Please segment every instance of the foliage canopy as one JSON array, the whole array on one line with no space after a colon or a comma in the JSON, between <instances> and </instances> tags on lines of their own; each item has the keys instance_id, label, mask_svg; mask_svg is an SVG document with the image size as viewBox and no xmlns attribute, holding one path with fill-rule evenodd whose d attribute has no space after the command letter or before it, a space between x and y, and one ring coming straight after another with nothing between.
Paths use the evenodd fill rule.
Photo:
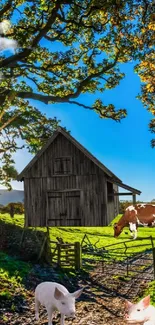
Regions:
<instances>
[{"instance_id":1,"label":"foliage canopy","mask_svg":"<svg viewBox=\"0 0 155 325\"><path fill-rule=\"evenodd\" d=\"M30 152L35 153L45 142L59 124L56 118L50 119L43 115L37 107L39 102L47 104L60 103L76 104L80 107L93 110L102 118L110 118L118 122L127 115L126 108L115 108L111 102L107 105L98 97L92 106L82 103L80 95L91 93L103 93L108 89L116 87L125 76L121 71L121 63L135 61L135 71L139 76L142 82L140 98L145 107L155 116L154 104L155 100L155 54L154 50L155 38L155 12L155 3L151 0L129 0L125 1L117 0L34 0L2 0L0 6L0 20L9 19L14 24L7 34L7 38L13 38L18 42L19 48L9 55L4 52L0 51L0 70L4 77L0 81L0 152L3 165L0 170L0 178L4 183L9 185L11 177L15 177L14 162L11 155L17 150L26 146ZM155 117L150 121L150 130L155 133ZM152 146L155 146L155 140L152 140Z\"/></svg>"}]
</instances>

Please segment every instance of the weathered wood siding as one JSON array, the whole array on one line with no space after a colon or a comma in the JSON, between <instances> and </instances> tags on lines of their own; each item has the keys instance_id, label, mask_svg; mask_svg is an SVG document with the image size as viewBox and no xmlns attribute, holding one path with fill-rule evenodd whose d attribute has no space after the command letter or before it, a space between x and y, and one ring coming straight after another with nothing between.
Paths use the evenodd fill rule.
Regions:
<instances>
[{"instance_id":1,"label":"weathered wood siding","mask_svg":"<svg viewBox=\"0 0 155 325\"><path fill-rule=\"evenodd\" d=\"M119 207L119 197L117 196L108 196L107 208L108 222L107 220L108 225L113 219L115 215L116 216L118 215ZM118 192L118 186L114 184L107 181L107 190L108 194L112 194L114 192Z\"/></svg>"},{"instance_id":2,"label":"weathered wood siding","mask_svg":"<svg viewBox=\"0 0 155 325\"><path fill-rule=\"evenodd\" d=\"M72 157L72 175L94 175L98 174L103 175L103 171L99 168L89 159L76 147L67 139L61 134L59 134L52 144L47 149L26 174L25 176L29 178L34 177L49 177L54 176L53 171L54 173L54 159L60 157L68 157L68 156Z\"/></svg>"},{"instance_id":3,"label":"weathered wood siding","mask_svg":"<svg viewBox=\"0 0 155 325\"><path fill-rule=\"evenodd\" d=\"M108 223L109 224L112 219L112 215L114 218L114 198L113 196L109 196L109 193L110 195L113 191L113 185L112 183L107 181L107 194L108 196L107 207Z\"/></svg>"},{"instance_id":4,"label":"weathered wood siding","mask_svg":"<svg viewBox=\"0 0 155 325\"><path fill-rule=\"evenodd\" d=\"M106 177L103 171L98 167L67 139L61 134L60 134L25 175L24 182L25 201L26 221L26 226L46 226L47 218L53 218L53 209L55 209L53 201L49 201L47 193L50 191L71 190L80 190L79 213L81 220L81 226L103 226L108 224L110 219L114 217L114 202L108 202L108 211L107 208L107 186ZM70 174L62 175L54 175L54 167L55 159L60 157L71 157L72 161L72 169ZM74 208L75 200L70 199L67 204L69 204L72 216L75 214ZM69 225L69 220L62 226ZM73 220L70 224L73 225Z\"/></svg>"},{"instance_id":5,"label":"weathered wood siding","mask_svg":"<svg viewBox=\"0 0 155 325\"><path fill-rule=\"evenodd\" d=\"M25 215L25 225L34 227L39 226L46 226L46 182L47 184L46 179L42 178L24 178L24 195Z\"/></svg>"}]
</instances>

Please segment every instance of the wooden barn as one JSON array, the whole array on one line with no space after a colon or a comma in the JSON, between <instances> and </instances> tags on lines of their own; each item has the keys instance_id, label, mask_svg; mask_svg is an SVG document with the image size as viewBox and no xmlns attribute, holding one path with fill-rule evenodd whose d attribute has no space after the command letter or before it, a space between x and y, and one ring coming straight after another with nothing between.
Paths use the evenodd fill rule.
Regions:
<instances>
[{"instance_id":1,"label":"wooden barn","mask_svg":"<svg viewBox=\"0 0 155 325\"><path fill-rule=\"evenodd\" d=\"M133 195L134 203L136 195L141 193L140 191L122 183L122 181L107 168L89 152L67 132L63 128L59 127L45 145L18 176L18 181L24 181L25 226L103 226L108 225L111 221L119 212L119 195L127 195L127 193L118 193L118 186L129 191L128 195Z\"/></svg>"}]
</instances>

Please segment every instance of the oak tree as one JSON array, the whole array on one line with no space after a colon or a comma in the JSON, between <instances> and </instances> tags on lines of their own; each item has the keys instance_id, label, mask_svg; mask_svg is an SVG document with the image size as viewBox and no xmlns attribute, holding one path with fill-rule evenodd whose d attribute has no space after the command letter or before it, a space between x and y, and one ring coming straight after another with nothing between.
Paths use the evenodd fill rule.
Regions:
<instances>
[{"instance_id":1,"label":"oak tree","mask_svg":"<svg viewBox=\"0 0 155 325\"><path fill-rule=\"evenodd\" d=\"M0 150L3 166L0 170L0 179L9 184L13 169L12 153L25 145L30 152L34 153L40 148L55 129L60 122L55 119L49 119L37 108L38 102L48 104L50 109L53 103L62 103L75 104L81 108L93 110L102 118L110 118L118 122L127 115L126 109L115 107L111 102L107 105L101 100L99 92L103 94L106 90L116 87L125 76L121 71L121 63L135 61L135 71L140 76L142 84L141 94L138 95L146 108L155 116L154 102L155 86L154 72L155 68L154 48L155 40L154 25L155 15L154 11L155 3L151 0L82 0L3 0L0 5L0 19L10 19L13 24L6 37L15 39L20 47L12 54L6 56L5 52L0 52L0 70L4 77L0 82ZM81 102L82 94L94 93L98 94L98 99L91 105ZM155 133L155 118L150 121L150 129ZM23 142L19 146L19 140Z\"/></svg>"}]
</instances>

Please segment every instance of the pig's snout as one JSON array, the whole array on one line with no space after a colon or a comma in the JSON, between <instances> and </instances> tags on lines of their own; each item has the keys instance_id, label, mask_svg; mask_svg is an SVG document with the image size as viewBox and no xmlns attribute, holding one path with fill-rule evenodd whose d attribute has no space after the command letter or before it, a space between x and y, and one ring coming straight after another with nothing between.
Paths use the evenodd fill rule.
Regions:
<instances>
[{"instance_id":1,"label":"pig's snout","mask_svg":"<svg viewBox=\"0 0 155 325\"><path fill-rule=\"evenodd\" d=\"M126 313L124 317L126 318L124 319L129 319L129 315Z\"/></svg>"},{"instance_id":2,"label":"pig's snout","mask_svg":"<svg viewBox=\"0 0 155 325\"><path fill-rule=\"evenodd\" d=\"M76 317L75 312L70 312L68 316L71 318L75 318Z\"/></svg>"},{"instance_id":3,"label":"pig's snout","mask_svg":"<svg viewBox=\"0 0 155 325\"><path fill-rule=\"evenodd\" d=\"M130 324L132 324L134 322L135 324L136 320L135 322L134 320L130 318L130 317L127 313L124 315L124 319Z\"/></svg>"}]
</instances>

